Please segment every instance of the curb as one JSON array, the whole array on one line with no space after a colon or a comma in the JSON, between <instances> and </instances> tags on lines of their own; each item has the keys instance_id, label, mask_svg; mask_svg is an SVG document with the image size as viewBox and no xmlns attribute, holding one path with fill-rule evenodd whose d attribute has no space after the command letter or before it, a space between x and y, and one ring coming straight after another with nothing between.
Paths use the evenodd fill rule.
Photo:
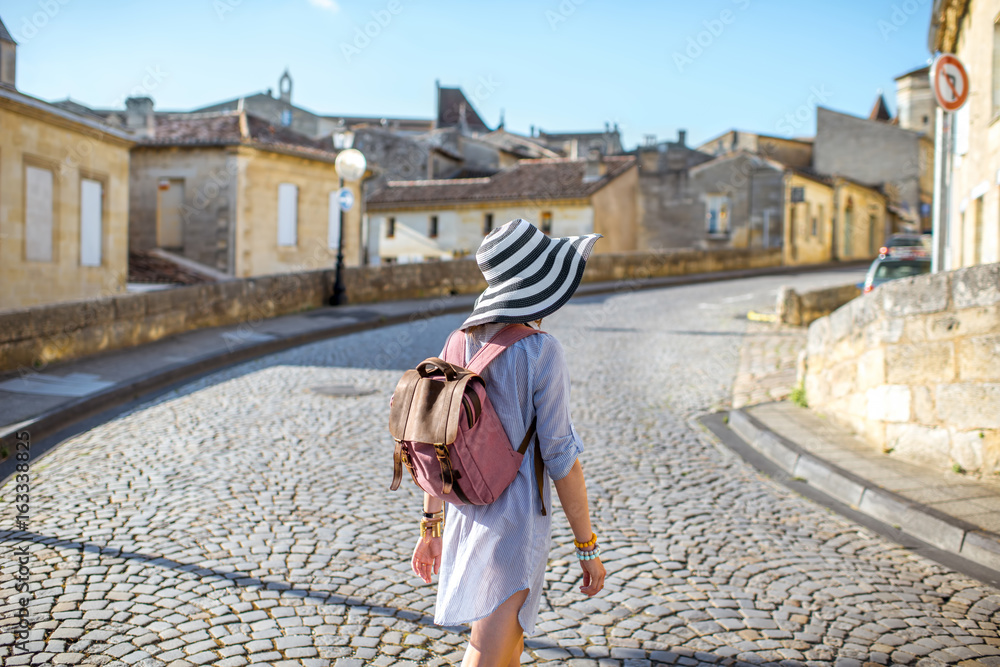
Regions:
<instances>
[{"instance_id":1,"label":"curb","mask_svg":"<svg viewBox=\"0 0 1000 667\"><path fill-rule=\"evenodd\" d=\"M728 422L729 428L748 444L791 476L807 481L810 485L846 505L873 518L897 528L904 533L940 549L954 554L994 570L1000 570L1000 535L986 530L880 487L875 484L808 452L796 444L774 433L753 417L740 410L730 410Z\"/></svg>"}]
</instances>

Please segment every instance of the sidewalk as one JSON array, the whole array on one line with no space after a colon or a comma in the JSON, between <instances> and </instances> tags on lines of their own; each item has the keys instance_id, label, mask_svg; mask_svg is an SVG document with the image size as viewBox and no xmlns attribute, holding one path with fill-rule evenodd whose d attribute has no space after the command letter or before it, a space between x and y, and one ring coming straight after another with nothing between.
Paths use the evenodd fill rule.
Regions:
<instances>
[{"instance_id":1,"label":"sidewalk","mask_svg":"<svg viewBox=\"0 0 1000 667\"><path fill-rule=\"evenodd\" d=\"M851 508L880 521L916 539L1000 573L1000 483L991 478L977 479L973 476L929 468L876 452L859 436L826 420L822 415L784 400L795 386L797 355L805 345L805 329L752 321L741 354L738 375L734 385L733 409L729 414L728 427L752 448L793 479L800 481Z\"/></svg>"}]
</instances>

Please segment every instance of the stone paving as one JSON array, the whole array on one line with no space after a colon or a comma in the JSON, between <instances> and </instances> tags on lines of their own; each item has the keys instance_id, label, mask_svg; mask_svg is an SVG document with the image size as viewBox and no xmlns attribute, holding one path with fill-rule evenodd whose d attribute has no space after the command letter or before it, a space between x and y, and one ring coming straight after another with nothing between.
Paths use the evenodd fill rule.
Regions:
<instances>
[{"instance_id":1,"label":"stone paving","mask_svg":"<svg viewBox=\"0 0 1000 667\"><path fill-rule=\"evenodd\" d=\"M448 316L309 345L213 374L68 441L32 466L30 532L14 532L14 479L4 485L0 522L3 550L28 548L30 633L26 654L15 648L17 564L5 555L0 576L0 661L5 665L100 664L113 666L262 665L322 667L459 664L468 632L432 625L434 590L408 572L420 500L411 483L390 494L391 445L386 426L388 398L402 370L434 353L461 316ZM577 299L542 325L562 340L572 373L574 422L587 447L582 459L609 575L607 589L594 600L580 596L569 528L558 510L538 633L527 640L523 662L537 665L772 664L790 665L937 664L1000 664L1000 592L918 556L803 499L731 456L694 423L695 415L730 405L748 307L767 308L784 278L774 277ZM336 399L311 392L310 387L342 384L376 390L372 395ZM840 285L844 275L797 276L799 286Z\"/></svg>"}]
</instances>

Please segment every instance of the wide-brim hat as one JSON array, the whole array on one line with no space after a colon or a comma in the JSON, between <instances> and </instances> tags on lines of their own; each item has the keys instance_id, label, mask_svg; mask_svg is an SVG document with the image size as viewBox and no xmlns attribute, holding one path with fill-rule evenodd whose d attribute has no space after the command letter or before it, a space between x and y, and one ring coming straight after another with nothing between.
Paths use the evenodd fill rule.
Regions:
<instances>
[{"instance_id":1,"label":"wide-brim hat","mask_svg":"<svg viewBox=\"0 0 1000 667\"><path fill-rule=\"evenodd\" d=\"M597 234L558 238L549 237L529 222L521 219L515 219L494 230L485 238L476 254L477 262L488 284L487 288L478 298L471 314L462 325L462 329L477 325L495 322L506 323L523 323L541 319L556 311L567 302L579 286L587 260L595 242L603 235Z\"/></svg>"}]
</instances>

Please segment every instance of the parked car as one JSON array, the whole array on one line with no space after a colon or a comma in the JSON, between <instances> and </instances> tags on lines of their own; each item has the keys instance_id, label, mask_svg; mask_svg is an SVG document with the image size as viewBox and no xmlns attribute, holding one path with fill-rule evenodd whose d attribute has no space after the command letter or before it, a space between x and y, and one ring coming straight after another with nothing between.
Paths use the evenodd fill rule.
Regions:
<instances>
[{"instance_id":1,"label":"parked car","mask_svg":"<svg viewBox=\"0 0 1000 667\"><path fill-rule=\"evenodd\" d=\"M879 255L888 255L891 248L921 248L929 252L931 249L931 238L929 234L904 233L898 233L890 236L879 250Z\"/></svg>"},{"instance_id":2,"label":"parked car","mask_svg":"<svg viewBox=\"0 0 1000 667\"><path fill-rule=\"evenodd\" d=\"M866 294L879 285L892 280L929 273L931 269L931 261L928 253L922 246L918 248L913 246L894 246L886 249L886 253L875 259L867 272L865 281L859 286Z\"/></svg>"}]
</instances>

